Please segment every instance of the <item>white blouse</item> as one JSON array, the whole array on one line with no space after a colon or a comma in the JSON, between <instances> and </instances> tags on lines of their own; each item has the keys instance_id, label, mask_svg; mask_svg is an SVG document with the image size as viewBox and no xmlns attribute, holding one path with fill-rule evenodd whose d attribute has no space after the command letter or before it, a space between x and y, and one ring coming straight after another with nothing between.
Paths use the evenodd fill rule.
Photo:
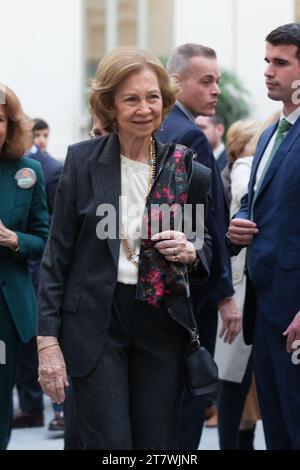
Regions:
<instances>
[{"instance_id":1,"label":"white blouse","mask_svg":"<svg viewBox=\"0 0 300 470\"><path fill-rule=\"evenodd\" d=\"M126 237L129 242L130 246L137 256L140 250L140 237L142 217L145 209L145 202L148 192L148 184L150 176L151 167L146 163L137 162L121 155L121 191L122 201L121 205L122 225ZM120 252L118 268L118 282L126 284L137 284L138 274L138 267L127 259L127 253L124 248L124 244L121 240L120 248Z\"/></svg>"}]
</instances>

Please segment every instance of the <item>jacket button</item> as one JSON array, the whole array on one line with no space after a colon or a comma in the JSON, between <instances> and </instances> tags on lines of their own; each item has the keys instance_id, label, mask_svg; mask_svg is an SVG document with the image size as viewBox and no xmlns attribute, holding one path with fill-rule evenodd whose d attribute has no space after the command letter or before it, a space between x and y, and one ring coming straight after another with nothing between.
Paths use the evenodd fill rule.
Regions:
<instances>
[{"instance_id":1,"label":"jacket button","mask_svg":"<svg viewBox=\"0 0 300 470\"><path fill-rule=\"evenodd\" d=\"M169 314L173 313L173 312L172 308L168 308L167 310Z\"/></svg>"}]
</instances>

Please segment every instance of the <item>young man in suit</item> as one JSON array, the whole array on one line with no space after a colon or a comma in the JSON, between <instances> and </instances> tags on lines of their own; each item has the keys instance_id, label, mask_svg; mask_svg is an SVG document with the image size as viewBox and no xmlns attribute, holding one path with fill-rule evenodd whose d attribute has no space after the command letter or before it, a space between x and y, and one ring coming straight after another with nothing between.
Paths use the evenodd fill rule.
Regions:
<instances>
[{"instance_id":1,"label":"young man in suit","mask_svg":"<svg viewBox=\"0 0 300 470\"><path fill-rule=\"evenodd\" d=\"M222 172L225 167L227 163L227 153L226 148L222 140L223 135L225 130L224 124L224 120L220 115L205 116L199 115L195 120L195 124L204 132L210 144L220 172Z\"/></svg>"},{"instance_id":2,"label":"young man in suit","mask_svg":"<svg viewBox=\"0 0 300 470\"><path fill-rule=\"evenodd\" d=\"M206 136L200 128L195 125L195 119L199 114L209 116L214 114L220 92L218 84L220 77L220 72L215 53L213 49L197 44L185 44L175 49L168 62L168 71L179 87L176 104L163 123L158 138L164 143L173 141L191 148L196 152L198 161L212 170L211 181L211 204L208 212L207 227L214 241L213 261L210 280L202 289L192 287L195 315L199 325L200 341L213 355L216 336L217 324L217 312L219 308L223 323L220 335L225 335L224 341L232 342L240 329L240 315L235 302L232 297L234 292L232 285L229 258L225 241L228 216L225 212L225 203L221 177L214 157ZM181 449L197 449L200 440L207 398L206 396L196 397L187 392L183 396L183 406L181 426Z\"/></svg>"},{"instance_id":3,"label":"young man in suit","mask_svg":"<svg viewBox=\"0 0 300 470\"><path fill-rule=\"evenodd\" d=\"M296 364L300 335L300 223L299 219L300 177L299 155L300 151L300 104L299 100L300 56L300 23L293 23L279 27L266 36L266 65L265 76L269 99L281 101L283 105L280 121L266 130L259 141L250 178L248 194L244 197L240 211L230 223L229 234L235 250L248 245L247 266L249 279L248 286L248 307L244 314L244 336L247 343L253 342L253 360L259 399L265 434L267 449L300 449L300 366Z\"/></svg>"}]
</instances>

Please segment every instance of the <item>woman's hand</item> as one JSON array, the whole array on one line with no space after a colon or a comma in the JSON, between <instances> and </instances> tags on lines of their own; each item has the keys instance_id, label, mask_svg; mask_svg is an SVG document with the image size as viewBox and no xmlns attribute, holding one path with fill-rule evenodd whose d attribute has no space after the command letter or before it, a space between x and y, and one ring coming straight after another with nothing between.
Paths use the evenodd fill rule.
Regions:
<instances>
[{"instance_id":1,"label":"woman's hand","mask_svg":"<svg viewBox=\"0 0 300 470\"><path fill-rule=\"evenodd\" d=\"M18 237L16 233L6 228L0 219L0 245L3 246L7 247L15 251L18 247Z\"/></svg>"},{"instance_id":2,"label":"woman's hand","mask_svg":"<svg viewBox=\"0 0 300 470\"><path fill-rule=\"evenodd\" d=\"M39 382L44 393L49 396L54 403L62 403L65 399L64 387L69 385L67 378L66 368L64 359L56 337L43 337L41 336L37 338L38 347L39 365L38 373L39 375Z\"/></svg>"},{"instance_id":3,"label":"woman's hand","mask_svg":"<svg viewBox=\"0 0 300 470\"><path fill-rule=\"evenodd\" d=\"M194 246L191 242L187 240L186 235L182 232L170 230L158 233L151 237L152 241L156 241L155 247L168 261L185 263L186 264L191 264L195 262L196 258L196 251Z\"/></svg>"}]
</instances>

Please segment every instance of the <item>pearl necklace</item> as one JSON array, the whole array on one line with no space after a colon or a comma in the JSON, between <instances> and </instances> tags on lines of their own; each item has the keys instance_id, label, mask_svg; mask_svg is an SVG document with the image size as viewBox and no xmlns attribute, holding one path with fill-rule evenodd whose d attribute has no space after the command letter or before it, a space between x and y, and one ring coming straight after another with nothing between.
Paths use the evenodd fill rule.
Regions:
<instances>
[{"instance_id":1,"label":"pearl necklace","mask_svg":"<svg viewBox=\"0 0 300 470\"><path fill-rule=\"evenodd\" d=\"M152 188L155 177L156 169L156 163L155 144L155 140L151 137L150 145L149 146L149 150L150 158L148 158L147 162L150 166L150 170L148 180L148 189L147 194L145 200L146 200ZM124 227L122 226L121 232L122 240L127 259L129 261L137 267L139 262L139 256L134 251L125 235Z\"/></svg>"}]
</instances>

